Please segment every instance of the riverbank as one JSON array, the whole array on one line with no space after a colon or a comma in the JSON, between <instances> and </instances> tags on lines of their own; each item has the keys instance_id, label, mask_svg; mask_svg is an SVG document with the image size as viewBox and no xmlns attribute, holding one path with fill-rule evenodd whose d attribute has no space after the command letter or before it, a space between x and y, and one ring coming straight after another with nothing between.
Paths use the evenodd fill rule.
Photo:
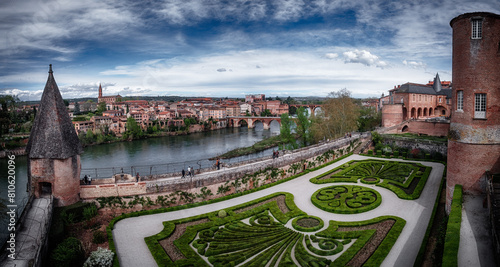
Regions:
<instances>
[{"instance_id":1,"label":"riverbank","mask_svg":"<svg viewBox=\"0 0 500 267\"><path fill-rule=\"evenodd\" d=\"M281 136L277 135L263 140L258 142L253 145L248 147L238 148L225 153L216 157L210 158L210 160L214 160L218 158L225 159L226 159L243 156L260 152L284 144L281 140Z\"/></svg>"}]
</instances>

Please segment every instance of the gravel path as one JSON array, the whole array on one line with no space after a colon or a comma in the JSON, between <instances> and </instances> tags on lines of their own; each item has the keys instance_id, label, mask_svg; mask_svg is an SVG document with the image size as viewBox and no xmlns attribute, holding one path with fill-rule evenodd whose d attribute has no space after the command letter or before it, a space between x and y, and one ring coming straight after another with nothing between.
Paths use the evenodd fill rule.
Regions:
<instances>
[{"instance_id":1,"label":"gravel path","mask_svg":"<svg viewBox=\"0 0 500 267\"><path fill-rule=\"evenodd\" d=\"M366 220L381 216L391 215L406 219L406 224L401 234L383 263L383 266L412 266L417 255L427 227L438 191L444 168L442 164L430 162L417 162L433 168L425 187L419 199L410 201L399 199L392 191L373 185L362 184L362 186L369 187L378 191L381 195L383 200L380 206L373 210L358 214L347 215L341 214L333 214L319 209L311 203L310 198L315 191L332 184L312 184L308 180L351 160L371 159L364 156L354 155L328 166L287 182L253 193L225 201L184 210L124 219L115 224L113 234L117 252L121 266L157 266L143 238L159 233L163 228L162 222L183 218L218 210L244 203L276 192L288 192L294 195L297 207L310 215L323 219L326 228L329 220L346 221L355 221Z\"/></svg>"}]
</instances>

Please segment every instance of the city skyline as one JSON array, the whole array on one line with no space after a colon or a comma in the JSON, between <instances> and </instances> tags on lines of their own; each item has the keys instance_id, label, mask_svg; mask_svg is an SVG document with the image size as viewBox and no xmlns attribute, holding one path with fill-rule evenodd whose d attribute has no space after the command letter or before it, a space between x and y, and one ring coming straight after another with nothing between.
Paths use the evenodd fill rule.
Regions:
<instances>
[{"instance_id":1,"label":"city skyline","mask_svg":"<svg viewBox=\"0 0 500 267\"><path fill-rule=\"evenodd\" d=\"M16 94L22 100L40 100L49 64L53 64L55 76L64 98L95 97L100 82L106 95L139 96L171 96L243 97L247 94L264 94L268 96L326 96L330 92L346 88L356 97L378 97L395 85L409 82L428 83L438 72L442 80L451 80L451 42L452 30L448 23L453 17L466 12L486 11L500 14L500 7L496 0L424 2L402 1L297 1L153 1L146 4L133 2L93 1L78 3L67 1L7 1L0 3L2 22L0 33L6 37L0 44L2 59L0 78L0 94Z\"/></svg>"}]
</instances>

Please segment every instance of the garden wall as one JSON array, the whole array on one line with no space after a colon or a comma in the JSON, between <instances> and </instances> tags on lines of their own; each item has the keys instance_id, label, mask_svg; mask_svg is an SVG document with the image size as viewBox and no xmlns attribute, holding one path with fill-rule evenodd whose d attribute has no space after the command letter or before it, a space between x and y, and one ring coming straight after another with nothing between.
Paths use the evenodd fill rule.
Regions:
<instances>
[{"instance_id":1,"label":"garden wall","mask_svg":"<svg viewBox=\"0 0 500 267\"><path fill-rule=\"evenodd\" d=\"M438 152L443 155L447 155L447 142L443 142L428 140L403 137L385 136L384 134L382 143L385 145L394 145L400 147L406 148L411 150L416 149L423 150L431 153L434 152Z\"/></svg>"}]
</instances>

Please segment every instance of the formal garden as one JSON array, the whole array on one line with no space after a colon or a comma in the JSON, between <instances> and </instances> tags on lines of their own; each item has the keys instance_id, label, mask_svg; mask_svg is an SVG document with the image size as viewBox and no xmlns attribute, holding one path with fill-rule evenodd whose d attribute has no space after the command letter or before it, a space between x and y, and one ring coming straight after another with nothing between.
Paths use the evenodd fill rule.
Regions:
<instances>
[{"instance_id":1,"label":"formal garden","mask_svg":"<svg viewBox=\"0 0 500 267\"><path fill-rule=\"evenodd\" d=\"M417 242L410 254L414 256L421 253L421 246L432 212L426 211L424 227L411 218L419 217L425 212L419 210L420 214L409 214L414 207L419 207L413 202L421 196L433 168L426 164L397 160L367 158L351 160L350 156L345 160L314 172L306 172L299 174L289 182L304 183L304 190L296 189L285 192L279 185L265 189L275 192L238 204L231 205L219 203L218 208L207 208L205 213L178 219L163 220L163 231L143 238L156 263L160 266L358 266L366 265L377 266L382 264L404 230L408 228L401 242ZM433 208L438 188L434 188L428 208ZM442 172L437 174L433 187L439 187ZM412 233L418 226L424 231L413 237ZM389 213L391 209L399 210L399 217ZM401 210L401 205L408 205L409 213ZM392 209L391 202L399 199ZM315 188L314 192L306 188Z\"/></svg>"}]
</instances>

